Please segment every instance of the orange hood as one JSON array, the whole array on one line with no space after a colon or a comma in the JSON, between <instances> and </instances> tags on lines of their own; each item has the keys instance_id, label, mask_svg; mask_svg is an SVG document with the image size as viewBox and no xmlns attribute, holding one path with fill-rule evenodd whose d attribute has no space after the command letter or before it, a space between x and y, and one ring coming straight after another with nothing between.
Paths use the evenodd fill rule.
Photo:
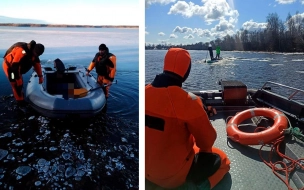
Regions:
<instances>
[{"instance_id":1,"label":"orange hood","mask_svg":"<svg viewBox=\"0 0 304 190\"><path fill-rule=\"evenodd\" d=\"M184 81L187 78L190 71L191 65L191 58L189 53L187 50L180 48L170 48L167 53L164 60L164 71L168 71L176 74L182 77Z\"/></svg>"}]
</instances>

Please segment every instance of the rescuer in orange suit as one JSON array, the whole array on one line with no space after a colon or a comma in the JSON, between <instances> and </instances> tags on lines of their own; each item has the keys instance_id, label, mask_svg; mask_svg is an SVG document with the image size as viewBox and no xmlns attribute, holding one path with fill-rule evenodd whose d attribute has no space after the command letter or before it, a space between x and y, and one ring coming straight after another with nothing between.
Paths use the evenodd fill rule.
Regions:
<instances>
[{"instance_id":1,"label":"rescuer in orange suit","mask_svg":"<svg viewBox=\"0 0 304 190\"><path fill-rule=\"evenodd\" d=\"M145 176L146 180L164 188L176 188L182 185L187 181L192 182L198 186L206 181L210 189L216 185L230 169L230 161L225 153L220 149L213 147L217 135L203 107L201 99L195 95L182 89L182 84L187 78L190 72L191 66L191 59L190 54L186 50L179 48L170 48L165 56L163 72L156 76L153 82L145 87Z\"/></svg>"},{"instance_id":2,"label":"rescuer in orange suit","mask_svg":"<svg viewBox=\"0 0 304 190\"><path fill-rule=\"evenodd\" d=\"M106 85L105 89L104 87L105 97L108 98L109 96L109 92L110 86L111 86L115 76L116 72L116 57L114 54L110 53L108 47L104 44L100 44L99 48L99 52L97 53L96 54L89 66L86 74L89 75L90 71L95 68L96 68L96 72L98 75L97 82L101 85Z\"/></svg>"},{"instance_id":3,"label":"rescuer in orange suit","mask_svg":"<svg viewBox=\"0 0 304 190\"><path fill-rule=\"evenodd\" d=\"M29 43L23 42L18 42L14 44L8 49L3 57L4 58L3 63L3 69L5 74L8 78L12 87L13 94L17 102L17 105L22 107L26 105L25 104L23 89L23 82L22 75L29 71L33 66L39 78L39 84L43 83L43 78L42 74L40 61L39 56L43 54L44 50L44 45L37 43L33 40Z\"/></svg>"}]
</instances>

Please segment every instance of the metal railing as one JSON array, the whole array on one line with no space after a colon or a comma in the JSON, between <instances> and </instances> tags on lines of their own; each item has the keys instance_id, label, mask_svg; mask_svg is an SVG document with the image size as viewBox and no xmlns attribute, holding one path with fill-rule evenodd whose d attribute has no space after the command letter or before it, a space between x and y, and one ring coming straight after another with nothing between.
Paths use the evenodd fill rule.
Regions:
<instances>
[{"instance_id":1,"label":"metal railing","mask_svg":"<svg viewBox=\"0 0 304 190\"><path fill-rule=\"evenodd\" d=\"M268 81L263 85L262 90L268 90L270 85L272 87L273 85L273 88L271 88L271 92L274 92L280 95L285 97L289 100L298 101L296 102L304 103L304 90L303 90L296 88L285 85L278 83L270 81ZM283 89L284 90L279 90L279 89ZM276 90L278 91L273 91Z\"/></svg>"}]
</instances>

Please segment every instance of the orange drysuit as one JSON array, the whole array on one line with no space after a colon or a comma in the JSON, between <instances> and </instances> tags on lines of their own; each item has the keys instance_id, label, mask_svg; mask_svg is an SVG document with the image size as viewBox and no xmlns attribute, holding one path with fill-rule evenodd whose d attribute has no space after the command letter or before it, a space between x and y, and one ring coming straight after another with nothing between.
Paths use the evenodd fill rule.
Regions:
<instances>
[{"instance_id":1,"label":"orange drysuit","mask_svg":"<svg viewBox=\"0 0 304 190\"><path fill-rule=\"evenodd\" d=\"M94 58L90 64L88 68L88 72L90 72L95 67L96 68L96 72L98 75L97 81L100 85L109 84L109 82L113 82L116 72L116 57L114 54L108 53L104 56L103 57L100 53L96 53L95 57ZM109 93L110 85L107 85L104 89L105 95L107 99L109 97Z\"/></svg>"},{"instance_id":2,"label":"orange drysuit","mask_svg":"<svg viewBox=\"0 0 304 190\"><path fill-rule=\"evenodd\" d=\"M215 154L219 156L220 164L215 173L207 177L211 188L218 183L229 170L229 166L230 162L224 152L218 149L213 147L217 135L203 107L202 100L195 95L184 91L181 87L182 83L187 77L190 71L191 62L189 52L180 48L171 48L166 55L164 69L164 73L157 75L153 82L145 87L145 93L145 177L150 181L164 188L175 188L181 185L185 182L194 159L195 154L199 152L206 152Z\"/></svg>"},{"instance_id":3,"label":"orange drysuit","mask_svg":"<svg viewBox=\"0 0 304 190\"><path fill-rule=\"evenodd\" d=\"M37 57L33 56L32 52L29 49L26 43L19 42L12 46L6 53L4 57L3 65L3 69L5 73L9 80L12 87L14 96L17 101L23 101L24 99L24 94L22 90L23 86L23 82L22 75L29 71L31 67L35 67L34 68L37 73L39 77L39 81L41 84L43 79L41 70L40 59Z\"/></svg>"}]
</instances>

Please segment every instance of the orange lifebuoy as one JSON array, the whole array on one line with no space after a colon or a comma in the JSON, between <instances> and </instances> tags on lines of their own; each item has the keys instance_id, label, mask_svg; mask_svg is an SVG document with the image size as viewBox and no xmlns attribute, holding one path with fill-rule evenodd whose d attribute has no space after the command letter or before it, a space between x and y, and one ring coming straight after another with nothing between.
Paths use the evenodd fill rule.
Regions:
<instances>
[{"instance_id":1,"label":"orange lifebuoy","mask_svg":"<svg viewBox=\"0 0 304 190\"><path fill-rule=\"evenodd\" d=\"M277 110L268 108L252 108L254 109L249 109L241 112L232 117L227 124L227 128L226 129L228 137L229 138L234 141L244 145L257 145L270 143L279 137L283 135L284 129L288 128L288 123L287 119L283 113ZM274 125L260 132L251 133L247 133L242 131L238 129L238 125L247 119L249 119L256 116L263 116L274 120Z\"/></svg>"}]
</instances>

